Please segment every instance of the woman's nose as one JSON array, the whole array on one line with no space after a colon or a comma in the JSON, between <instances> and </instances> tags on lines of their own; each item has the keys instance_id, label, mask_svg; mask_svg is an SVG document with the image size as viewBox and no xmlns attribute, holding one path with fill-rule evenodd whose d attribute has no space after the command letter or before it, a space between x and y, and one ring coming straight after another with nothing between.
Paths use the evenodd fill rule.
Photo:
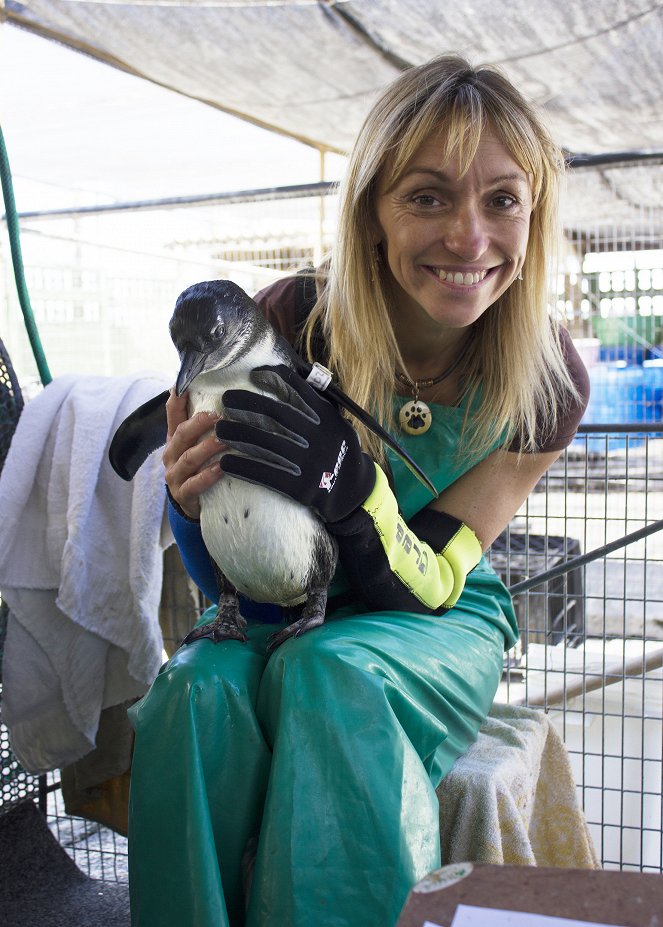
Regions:
<instances>
[{"instance_id":1,"label":"woman's nose","mask_svg":"<svg viewBox=\"0 0 663 927\"><path fill-rule=\"evenodd\" d=\"M463 204L455 208L452 213L446 216L442 233L444 244L447 249L459 257L467 261L476 260L484 253L488 245L488 236L485 223L480 213L473 205Z\"/></svg>"}]
</instances>

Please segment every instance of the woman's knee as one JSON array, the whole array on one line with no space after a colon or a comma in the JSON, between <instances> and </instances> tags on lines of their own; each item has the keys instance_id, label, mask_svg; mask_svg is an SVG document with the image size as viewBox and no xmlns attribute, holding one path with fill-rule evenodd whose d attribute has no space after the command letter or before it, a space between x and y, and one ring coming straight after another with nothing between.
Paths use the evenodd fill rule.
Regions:
<instances>
[{"instance_id":1,"label":"woman's knee","mask_svg":"<svg viewBox=\"0 0 663 927\"><path fill-rule=\"evenodd\" d=\"M262 686L283 685L295 684L301 688L316 684L316 680L336 679L351 677L361 670L365 662L364 645L349 633L344 633L341 629L322 626L285 642L271 656L263 675Z\"/></svg>"},{"instance_id":2,"label":"woman's knee","mask_svg":"<svg viewBox=\"0 0 663 927\"><path fill-rule=\"evenodd\" d=\"M187 692L217 684L220 680L227 679L231 684L236 682L242 673L242 661L235 660L227 642L217 644L210 641L203 640L180 648L162 669L158 678L163 677L164 684L173 692Z\"/></svg>"},{"instance_id":3,"label":"woman's knee","mask_svg":"<svg viewBox=\"0 0 663 927\"><path fill-rule=\"evenodd\" d=\"M213 707L215 714L232 713L234 704L241 704L248 700L254 704L264 662L264 658L235 641L217 644L204 640L183 647L163 666L148 693L132 710L136 726L154 719L162 725L166 716L173 718L177 712L200 708L204 705Z\"/></svg>"}]
</instances>

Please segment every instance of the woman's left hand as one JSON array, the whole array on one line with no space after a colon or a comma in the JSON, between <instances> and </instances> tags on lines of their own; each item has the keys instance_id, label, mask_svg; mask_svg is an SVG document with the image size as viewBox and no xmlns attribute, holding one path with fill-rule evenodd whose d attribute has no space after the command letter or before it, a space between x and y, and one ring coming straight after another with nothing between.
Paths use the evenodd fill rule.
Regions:
<instances>
[{"instance_id":1,"label":"woman's left hand","mask_svg":"<svg viewBox=\"0 0 663 927\"><path fill-rule=\"evenodd\" d=\"M271 395L243 390L229 390L223 395L224 418L216 424L216 438L240 453L224 453L220 466L226 474L268 487L316 510L324 521L333 523L346 517L363 503L374 487L376 476L373 460L362 451L356 431L334 406L292 369L284 365L256 368L251 375L252 383Z\"/></svg>"},{"instance_id":2,"label":"woman's left hand","mask_svg":"<svg viewBox=\"0 0 663 927\"><path fill-rule=\"evenodd\" d=\"M194 521L200 517L200 495L221 478L222 474L216 459L221 449L211 431L219 417L214 412L199 412L191 418L188 417L188 398L186 394L178 398L173 389L166 405L168 430L167 441L162 454L166 481L172 498L186 516Z\"/></svg>"}]
</instances>

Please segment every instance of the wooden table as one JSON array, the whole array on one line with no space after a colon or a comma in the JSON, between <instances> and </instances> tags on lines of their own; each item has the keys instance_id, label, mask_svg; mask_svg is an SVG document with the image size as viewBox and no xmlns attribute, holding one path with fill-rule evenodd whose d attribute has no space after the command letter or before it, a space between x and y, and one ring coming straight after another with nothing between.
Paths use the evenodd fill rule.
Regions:
<instances>
[{"instance_id":1,"label":"wooden table","mask_svg":"<svg viewBox=\"0 0 663 927\"><path fill-rule=\"evenodd\" d=\"M626 927L663 927L663 875L655 873L548 868L460 863L447 866L430 874L411 891L396 927L421 927L427 920L441 927L450 927L458 904L539 914Z\"/></svg>"}]
</instances>

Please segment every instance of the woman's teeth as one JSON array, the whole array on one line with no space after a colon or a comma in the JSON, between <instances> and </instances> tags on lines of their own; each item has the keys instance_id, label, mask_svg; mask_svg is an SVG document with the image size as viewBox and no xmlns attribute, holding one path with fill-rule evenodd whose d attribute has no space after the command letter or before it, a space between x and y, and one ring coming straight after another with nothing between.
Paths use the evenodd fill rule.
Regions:
<instances>
[{"instance_id":1,"label":"woman's teeth","mask_svg":"<svg viewBox=\"0 0 663 927\"><path fill-rule=\"evenodd\" d=\"M435 269L440 280L449 282L457 285L470 286L478 283L485 278L487 271L483 271L475 273L447 272L441 269Z\"/></svg>"}]
</instances>

